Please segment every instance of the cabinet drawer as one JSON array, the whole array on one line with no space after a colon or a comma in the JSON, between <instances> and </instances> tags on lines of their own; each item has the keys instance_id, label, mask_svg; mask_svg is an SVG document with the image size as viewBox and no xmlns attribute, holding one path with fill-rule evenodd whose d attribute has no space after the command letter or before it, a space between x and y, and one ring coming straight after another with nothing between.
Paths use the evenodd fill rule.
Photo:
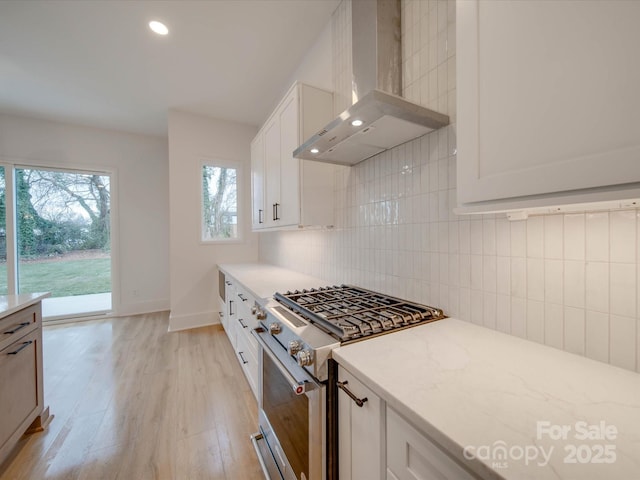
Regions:
<instances>
[{"instance_id":1,"label":"cabinet drawer","mask_svg":"<svg viewBox=\"0 0 640 480\"><path fill-rule=\"evenodd\" d=\"M395 480L438 480L442 479L471 480L476 478L430 440L397 414L394 410L387 408L387 478Z\"/></svg>"},{"instance_id":2,"label":"cabinet drawer","mask_svg":"<svg viewBox=\"0 0 640 480\"><path fill-rule=\"evenodd\" d=\"M236 354L251 388L257 399L258 392L258 366L257 357L250 347L246 336L242 334L238 334L237 341L237 347Z\"/></svg>"},{"instance_id":3,"label":"cabinet drawer","mask_svg":"<svg viewBox=\"0 0 640 480\"><path fill-rule=\"evenodd\" d=\"M15 341L0 352L0 413L0 450L4 444L29 417L41 407L38 400L38 367L41 336L41 330L37 329Z\"/></svg>"},{"instance_id":4,"label":"cabinet drawer","mask_svg":"<svg viewBox=\"0 0 640 480\"><path fill-rule=\"evenodd\" d=\"M0 350L2 350L19 338L28 333L39 325L41 321L40 304L36 304L14 313L0 320Z\"/></svg>"}]
</instances>

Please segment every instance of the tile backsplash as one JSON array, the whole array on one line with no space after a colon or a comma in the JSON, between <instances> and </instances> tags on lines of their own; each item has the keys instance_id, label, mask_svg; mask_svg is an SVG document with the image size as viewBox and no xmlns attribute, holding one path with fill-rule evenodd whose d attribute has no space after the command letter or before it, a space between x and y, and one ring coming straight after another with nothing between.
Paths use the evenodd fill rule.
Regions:
<instances>
[{"instance_id":1,"label":"tile backsplash","mask_svg":"<svg viewBox=\"0 0 640 480\"><path fill-rule=\"evenodd\" d=\"M503 215L456 216L452 210L456 203L455 123L450 126L380 154L353 167L336 168L336 223L334 229L260 233L260 260L323 278L329 283L349 283L443 308L448 315L632 370L638 371L640 283L638 279L640 255L640 209L532 216L526 220L510 221ZM413 101L449 114L455 122L455 2L444 0L402 0L404 95ZM339 112L350 95L349 0L344 0L332 20L336 108Z\"/></svg>"}]
</instances>

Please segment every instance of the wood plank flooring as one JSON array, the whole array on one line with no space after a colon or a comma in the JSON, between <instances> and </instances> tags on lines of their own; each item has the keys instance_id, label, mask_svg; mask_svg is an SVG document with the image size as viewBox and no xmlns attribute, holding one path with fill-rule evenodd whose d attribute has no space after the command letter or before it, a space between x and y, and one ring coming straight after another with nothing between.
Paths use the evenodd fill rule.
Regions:
<instances>
[{"instance_id":1,"label":"wood plank flooring","mask_svg":"<svg viewBox=\"0 0 640 480\"><path fill-rule=\"evenodd\" d=\"M257 405L222 327L206 327L183 332L167 333L168 313L152 314L48 327L43 328L45 401L55 418L44 432L23 438L22 447L0 474L0 480L59 480L234 479L263 479L249 436L257 430Z\"/></svg>"}]
</instances>

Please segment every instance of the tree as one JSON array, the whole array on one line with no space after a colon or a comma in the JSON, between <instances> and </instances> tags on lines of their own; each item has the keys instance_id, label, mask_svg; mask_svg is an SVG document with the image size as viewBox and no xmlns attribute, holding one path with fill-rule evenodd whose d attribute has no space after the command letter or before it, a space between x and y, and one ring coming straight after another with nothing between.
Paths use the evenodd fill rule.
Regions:
<instances>
[{"instance_id":1,"label":"tree","mask_svg":"<svg viewBox=\"0 0 640 480\"><path fill-rule=\"evenodd\" d=\"M29 169L17 169L16 174L18 205L19 214L21 208L28 210L26 216L20 216L21 222L20 230L26 238L34 233L41 235L42 245L37 253L51 253L46 251L54 247L55 250L109 248L110 206L109 176ZM29 215L39 218L38 225L29 223Z\"/></svg>"},{"instance_id":2,"label":"tree","mask_svg":"<svg viewBox=\"0 0 640 480\"><path fill-rule=\"evenodd\" d=\"M235 229L237 213L236 169L231 168L211 166L207 165L203 169L203 211L205 234L206 238L229 238L235 235Z\"/></svg>"}]
</instances>

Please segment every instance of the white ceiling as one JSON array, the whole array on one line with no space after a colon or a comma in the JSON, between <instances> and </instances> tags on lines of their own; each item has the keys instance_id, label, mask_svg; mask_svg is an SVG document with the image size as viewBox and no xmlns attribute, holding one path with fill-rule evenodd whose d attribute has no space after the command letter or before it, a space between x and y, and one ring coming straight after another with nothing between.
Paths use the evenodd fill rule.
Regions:
<instances>
[{"instance_id":1,"label":"white ceiling","mask_svg":"<svg viewBox=\"0 0 640 480\"><path fill-rule=\"evenodd\" d=\"M1 0L0 5L0 111L114 129L166 136L168 108L174 108L218 118L256 125L264 121L288 85L284 84L327 23L340 0L229 0L183 1L107 0L99 1ZM152 18L165 22L171 31L163 38L151 32L147 25Z\"/></svg>"}]
</instances>

